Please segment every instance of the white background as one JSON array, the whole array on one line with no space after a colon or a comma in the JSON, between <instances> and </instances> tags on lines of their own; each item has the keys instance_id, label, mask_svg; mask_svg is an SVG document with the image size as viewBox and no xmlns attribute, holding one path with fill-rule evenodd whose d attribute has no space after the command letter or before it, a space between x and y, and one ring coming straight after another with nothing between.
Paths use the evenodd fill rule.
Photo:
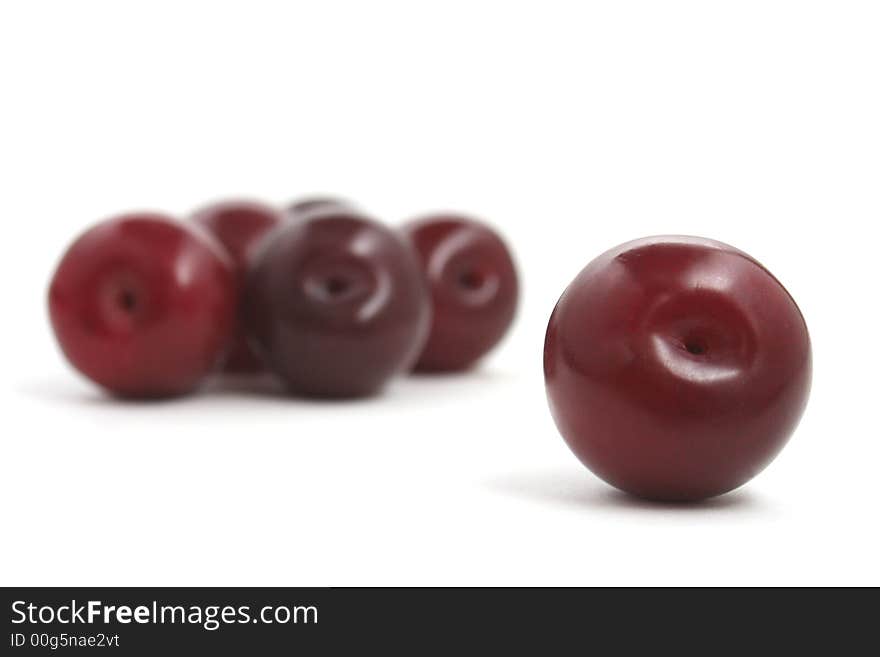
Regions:
<instances>
[{"instance_id":1,"label":"white background","mask_svg":"<svg viewBox=\"0 0 880 657\"><path fill-rule=\"evenodd\" d=\"M0 467L0 582L7 585L880 584L878 525L878 390L877 227L880 216L880 4L869 2L334 2L53 2L12 0L0 8L0 217L4 225L2 429ZM48 328L44 297L53 266L74 235L96 220L129 208L158 208L181 215L209 199L245 195L280 203L309 192L338 192L393 223L428 209L463 209L494 221L514 247L525 286L521 312L509 339L476 372L463 376L398 381L382 398L359 403L325 404L216 391L170 403L128 404L108 400L65 365ZM657 233L697 234L730 242L765 262L798 300L812 332L815 364L813 394L801 426L782 455L759 477L735 493L696 507L663 507L637 502L611 490L581 467L556 432L544 399L540 357L546 320L565 284L593 257L621 241Z\"/></svg>"}]
</instances>

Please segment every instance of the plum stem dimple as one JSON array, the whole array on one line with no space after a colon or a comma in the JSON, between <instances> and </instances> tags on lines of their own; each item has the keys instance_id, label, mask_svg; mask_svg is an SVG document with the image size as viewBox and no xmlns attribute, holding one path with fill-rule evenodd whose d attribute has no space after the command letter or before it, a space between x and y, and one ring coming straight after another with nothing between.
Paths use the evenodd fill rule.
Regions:
<instances>
[{"instance_id":1,"label":"plum stem dimple","mask_svg":"<svg viewBox=\"0 0 880 657\"><path fill-rule=\"evenodd\" d=\"M473 270L469 270L462 273L459 277L459 284L466 289L473 290L479 289L484 284L484 277L480 272Z\"/></svg>"},{"instance_id":2,"label":"plum stem dimple","mask_svg":"<svg viewBox=\"0 0 880 657\"><path fill-rule=\"evenodd\" d=\"M324 286L327 293L331 296L337 296L344 293L349 287L349 281L342 277L338 276L330 276L325 282Z\"/></svg>"},{"instance_id":3,"label":"plum stem dimple","mask_svg":"<svg viewBox=\"0 0 880 657\"><path fill-rule=\"evenodd\" d=\"M117 294L117 303L120 309L128 313L132 312L137 304L137 299L135 294L131 290L123 289Z\"/></svg>"},{"instance_id":4,"label":"plum stem dimple","mask_svg":"<svg viewBox=\"0 0 880 657\"><path fill-rule=\"evenodd\" d=\"M706 344L701 340L694 338L690 338L684 341L684 348L690 353L694 355L704 355L708 349Z\"/></svg>"}]
</instances>

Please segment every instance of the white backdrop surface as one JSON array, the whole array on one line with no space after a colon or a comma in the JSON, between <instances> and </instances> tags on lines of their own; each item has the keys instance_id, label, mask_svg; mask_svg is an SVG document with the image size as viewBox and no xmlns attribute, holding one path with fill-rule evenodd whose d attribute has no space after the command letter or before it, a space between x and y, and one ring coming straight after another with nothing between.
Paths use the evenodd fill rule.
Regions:
<instances>
[{"instance_id":1,"label":"white backdrop surface","mask_svg":"<svg viewBox=\"0 0 880 657\"><path fill-rule=\"evenodd\" d=\"M2 274L4 369L0 390L5 427L0 438L0 583L8 585L880 584L877 470L880 454L875 408L878 389L877 229L880 207L880 5L869 2L262 2L31 2L0 6L0 211L7 236ZM54 264L73 236L96 220L129 208L155 208L181 214L214 198L246 196L280 203L311 191L343 194L392 224L432 208L470 211L496 224L514 248L523 281L523 303L511 336L474 372L460 376L400 380L379 399L347 404L314 403L214 388L192 398L156 404L125 404L105 398L64 363L48 328L44 295ZM740 491L696 507L659 507L630 499L607 487L579 465L555 430L544 397L540 357L547 318L565 286L592 257L624 240L659 233L697 234L726 241L762 260L798 300L811 331L814 351L813 395L799 430L776 462Z\"/></svg>"}]
</instances>

